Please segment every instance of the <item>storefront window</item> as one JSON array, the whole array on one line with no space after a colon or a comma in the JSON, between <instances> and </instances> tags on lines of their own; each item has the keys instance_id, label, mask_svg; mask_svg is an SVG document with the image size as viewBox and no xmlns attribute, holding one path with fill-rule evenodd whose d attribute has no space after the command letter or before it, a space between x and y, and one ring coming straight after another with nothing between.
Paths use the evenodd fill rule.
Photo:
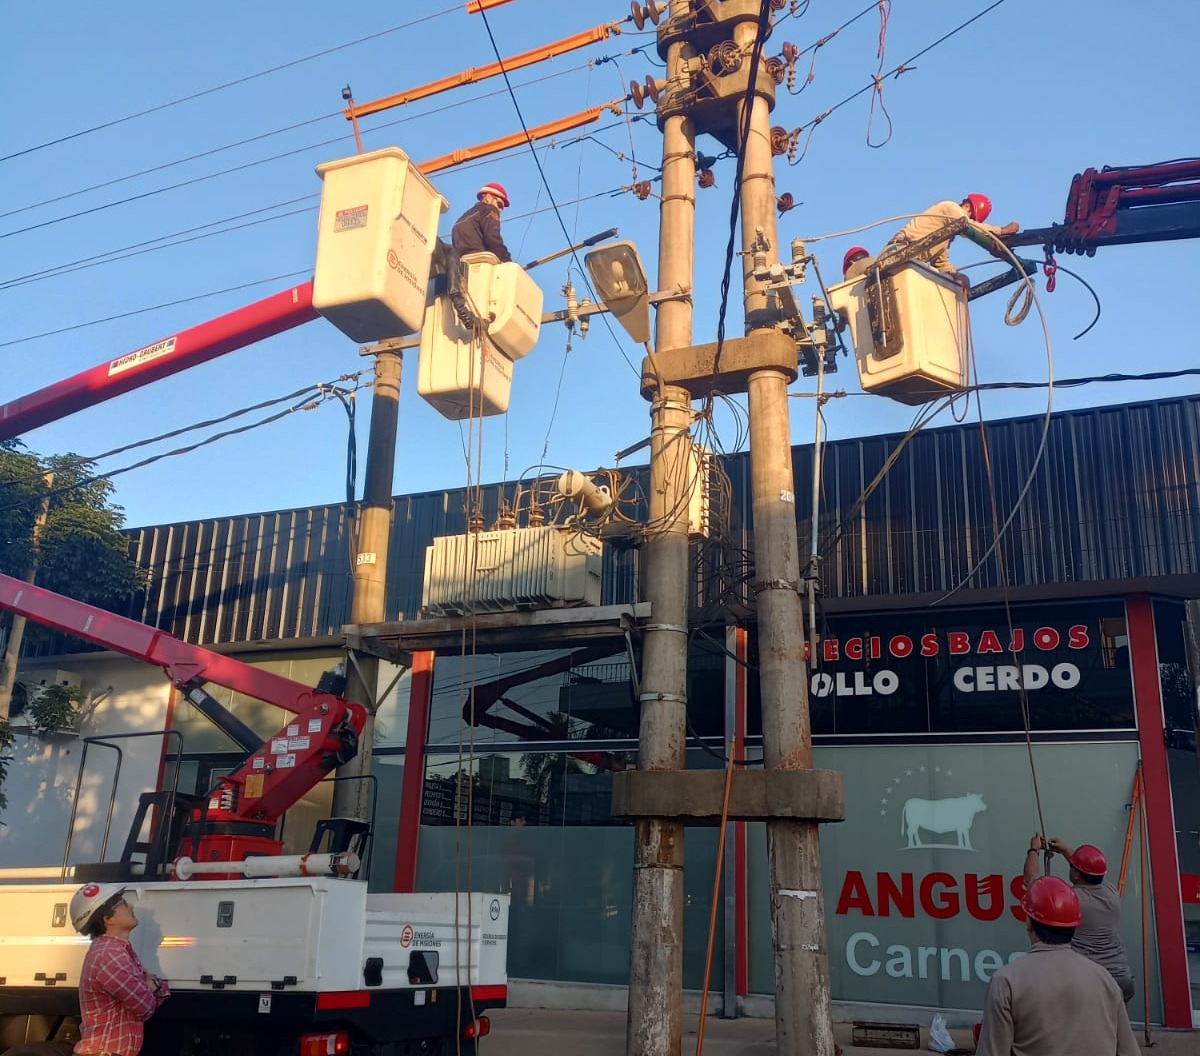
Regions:
<instances>
[{"instance_id":1,"label":"storefront window","mask_svg":"<svg viewBox=\"0 0 1200 1056\"><path fill-rule=\"evenodd\" d=\"M845 823L821 826L824 894L832 996L843 1001L967 1009L981 1007L986 985L995 970L1028 948L1024 925L1016 913L1026 849L1039 824L1026 746L1016 744L817 747L814 765L844 774L847 811ZM1047 832L1072 844L1096 843L1112 863L1110 880L1118 881L1138 752L1136 742L1105 742L1034 745L1034 756ZM751 992L774 993L765 825L751 824L748 842ZM1153 1015L1162 1021L1153 934L1149 954L1152 978L1142 981L1142 908L1137 843L1129 859L1122 905L1122 936L1138 982L1137 1009L1148 984ZM1064 879L1067 871L1059 860L1052 870Z\"/></svg>"},{"instance_id":2,"label":"storefront window","mask_svg":"<svg viewBox=\"0 0 1200 1056\"><path fill-rule=\"evenodd\" d=\"M512 895L508 970L516 978L624 985L628 982L634 827L610 816L612 776L599 759L584 760L560 751L485 754L472 761L454 755L429 757L418 861L418 890L498 891ZM690 828L685 836L684 986L698 989L702 978L717 847L716 830ZM719 917L711 985L721 986L723 918ZM699 769L717 765L711 755L689 750L688 765ZM468 790L473 823L467 826Z\"/></svg>"},{"instance_id":3,"label":"storefront window","mask_svg":"<svg viewBox=\"0 0 1200 1056\"><path fill-rule=\"evenodd\" d=\"M927 608L916 612L834 615L823 620L808 690L814 735L849 736L897 734L1023 733L1022 691L1029 710L1029 726L1035 731L1131 730L1135 727L1131 674L1123 603L1118 600L1097 601L1012 606L1010 619L1003 607L960 609ZM751 679L748 731L752 736L762 732L755 679Z\"/></svg>"},{"instance_id":4,"label":"storefront window","mask_svg":"<svg viewBox=\"0 0 1200 1056\"><path fill-rule=\"evenodd\" d=\"M1180 602L1156 601L1154 611L1169 774L1173 806L1193 1009L1200 1009L1200 755L1197 750L1197 734L1200 724L1193 682L1195 676L1188 661L1186 648L1187 618L1184 606Z\"/></svg>"}]
</instances>

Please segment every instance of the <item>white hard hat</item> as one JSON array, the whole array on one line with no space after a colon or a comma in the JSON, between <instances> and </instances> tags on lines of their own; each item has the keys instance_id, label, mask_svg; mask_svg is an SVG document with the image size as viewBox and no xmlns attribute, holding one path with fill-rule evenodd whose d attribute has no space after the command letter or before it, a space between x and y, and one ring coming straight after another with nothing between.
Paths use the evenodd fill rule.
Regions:
<instances>
[{"instance_id":1,"label":"white hard hat","mask_svg":"<svg viewBox=\"0 0 1200 1056\"><path fill-rule=\"evenodd\" d=\"M72 897L69 908L71 922L77 931L84 934L96 911L112 899L123 894L126 889L124 885L112 883L88 883L79 888Z\"/></svg>"}]
</instances>

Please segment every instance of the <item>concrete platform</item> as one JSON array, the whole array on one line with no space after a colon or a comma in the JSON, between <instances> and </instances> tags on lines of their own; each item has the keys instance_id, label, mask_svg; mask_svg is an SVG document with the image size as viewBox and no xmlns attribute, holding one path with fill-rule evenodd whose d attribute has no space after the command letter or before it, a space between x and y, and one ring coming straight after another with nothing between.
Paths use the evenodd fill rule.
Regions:
<instances>
[{"instance_id":1,"label":"concrete platform","mask_svg":"<svg viewBox=\"0 0 1200 1056\"><path fill-rule=\"evenodd\" d=\"M483 1056L610 1056L621 1056L625 1051L625 1014L617 1012L569 1011L521 1008L491 1012L492 1033L480 1046ZM724 1020L711 1016L706 1021L703 1052L711 1056L775 1056L774 1020L751 1018ZM1155 1031L1152 1036L1154 1056L1193 1056L1200 1051L1200 1033ZM856 1047L850 1044L852 1026L837 1023L834 1036L847 1056L894 1056L906 1050ZM698 1017L694 1014L685 1014L682 1056L692 1056L696 1052ZM972 1048L970 1030L952 1029L951 1033L959 1047ZM922 1024L922 1046L927 1044L927 1023ZM1146 1049L1143 1033L1134 1030L1139 1043Z\"/></svg>"}]
</instances>

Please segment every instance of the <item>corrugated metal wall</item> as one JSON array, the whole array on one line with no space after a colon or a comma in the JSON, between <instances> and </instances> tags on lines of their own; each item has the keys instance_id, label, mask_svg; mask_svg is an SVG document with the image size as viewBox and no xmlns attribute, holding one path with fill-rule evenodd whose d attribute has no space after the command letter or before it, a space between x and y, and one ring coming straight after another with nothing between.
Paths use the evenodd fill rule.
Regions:
<instances>
[{"instance_id":1,"label":"corrugated metal wall","mask_svg":"<svg viewBox=\"0 0 1200 1056\"><path fill-rule=\"evenodd\" d=\"M1042 466L1002 545L1009 582L1015 586L1200 573L1200 396L1055 414ZM344 508L338 505L138 529L130 533L134 558L151 572L152 588L131 607L130 615L190 640L204 644L336 634L348 618L350 590L349 528ZM894 466L858 512L853 510L864 488L903 441L900 435L834 442L826 450L820 535L828 551L823 573L827 597L874 596L946 590L958 584L994 541L993 516L980 426L968 424L921 432L905 446ZM389 614L414 616L419 608L425 547L433 536L465 531L464 491L458 490L398 497L389 570ZM1042 432L1041 417L990 423L986 434L999 521L1005 520L1028 476ZM741 454L725 462L734 487L729 562L750 547L749 460ZM628 552L606 558L604 602L630 601L634 592L636 557ZM811 446L794 449L801 554L809 552ZM972 580L974 587L999 585L994 558ZM484 514L491 524L502 490L494 485L484 491Z\"/></svg>"}]
</instances>

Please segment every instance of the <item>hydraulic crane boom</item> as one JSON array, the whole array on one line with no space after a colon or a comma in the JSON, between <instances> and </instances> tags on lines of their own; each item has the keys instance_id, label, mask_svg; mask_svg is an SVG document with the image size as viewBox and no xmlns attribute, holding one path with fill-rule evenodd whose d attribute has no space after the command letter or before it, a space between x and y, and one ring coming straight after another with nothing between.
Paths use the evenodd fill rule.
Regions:
<instances>
[{"instance_id":1,"label":"hydraulic crane boom","mask_svg":"<svg viewBox=\"0 0 1200 1056\"><path fill-rule=\"evenodd\" d=\"M10 440L32 429L318 318L312 304L313 284L309 282L281 292L118 357L0 406L0 440Z\"/></svg>"},{"instance_id":2,"label":"hydraulic crane boom","mask_svg":"<svg viewBox=\"0 0 1200 1056\"><path fill-rule=\"evenodd\" d=\"M1200 237L1200 159L1187 159L1145 166L1090 168L1073 178L1063 223L1049 227L1025 230L1004 240L1010 247L1044 245L1056 251L1092 255L1099 247Z\"/></svg>"},{"instance_id":3,"label":"hydraulic crane boom","mask_svg":"<svg viewBox=\"0 0 1200 1056\"><path fill-rule=\"evenodd\" d=\"M341 698L188 643L146 625L0 573L0 608L139 660L161 666L177 689L243 748L249 757L213 790L197 837L187 849L196 860L239 861L249 854L278 854L282 845L273 837L276 821L330 771L355 756L366 717L366 710ZM204 683L219 685L293 713L295 719L266 743L204 690Z\"/></svg>"}]
</instances>

